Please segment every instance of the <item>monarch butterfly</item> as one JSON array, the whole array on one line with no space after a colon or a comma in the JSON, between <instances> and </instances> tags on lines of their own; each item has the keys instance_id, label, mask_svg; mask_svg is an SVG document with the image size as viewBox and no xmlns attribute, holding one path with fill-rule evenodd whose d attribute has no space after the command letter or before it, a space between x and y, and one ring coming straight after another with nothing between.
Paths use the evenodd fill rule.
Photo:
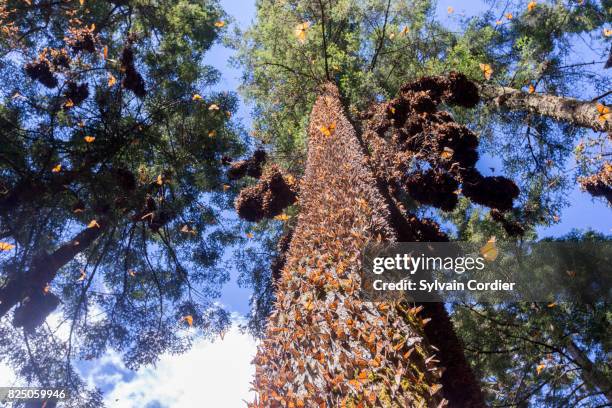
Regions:
<instances>
[{"instance_id":1,"label":"monarch butterfly","mask_svg":"<svg viewBox=\"0 0 612 408\"><path fill-rule=\"evenodd\" d=\"M324 126L320 127L320 131L327 137L330 137L334 132L336 128L336 123L334 122L327 126L328 127Z\"/></svg>"},{"instance_id":2,"label":"monarch butterfly","mask_svg":"<svg viewBox=\"0 0 612 408\"><path fill-rule=\"evenodd\" d=\"M0 242L0 251L7 251L11 250L15 248L15 245L10 244L5 242Z\"/></svg>"},{"instance_id":3,"label":"monarch butterfly","mask_svg":"<svg viewBox=\"0 0 612 408\"><path fill-rule=\"evenodd\" d=\"M494 72L490 64L479 63L480 67L480 68L486 80L489 80L492 76L493 72Z\"/></svg>"},{"instance_id":4,"label":"monarch butterfly","mask_svg":"<svg viewBox=\"0 0 612 408\"><path fill-rule=\"evenodd\" d=\"M295 28L294 33L295 31L295 35L300 43L305 43L307 35L307 30L308 30L310 26L310 22L305 22L298 24Z\"/></svg>"},{"instance_id":5,"label":"monarch butterfly","mask_svg":"<svg viewBox=\"0 0 612 408\"><path fill-rule=\"evenodd\" d=\"M602 122L606 122L609 118L611 112L609 107L602 104L597 104L596 107L599 114L598 120Z\"/></svg>"},{"instance_id":6,"label":"monarch butterfly","mask_svg":"<svg viewBox=\"0 0 612 408\"><path fill-rule=\"evenodd\" d=\"M530 1L532 2L528 3L527 7L528 11L532 11L536 6L538 4L534 1Z\"/></svg>"},{"instance_id":7,"label":"monarch butterfly","mask_svg":"<svg viewBox=\"0 0 612 408\"><path fill-rule=\"evenodd\" d=\"M492 236L487 242L480 250L481 255L488 261L491 262L495 260L497 258L498 254L498 250L496 246L496 237Z\"/></svg>"}]
</instances>

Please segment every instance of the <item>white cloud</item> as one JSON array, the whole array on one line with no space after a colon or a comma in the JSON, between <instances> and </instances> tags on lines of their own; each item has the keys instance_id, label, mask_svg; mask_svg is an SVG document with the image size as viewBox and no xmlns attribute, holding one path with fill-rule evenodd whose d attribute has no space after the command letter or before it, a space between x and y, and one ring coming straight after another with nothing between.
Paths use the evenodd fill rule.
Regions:
<instances>
[{"instance_id":1,"label":"white cloud","mask_svg":"<svg viewBox=\"0 0 612 408\"><path fill-rule=\"evenodd\" d=\"M234 315L234 324L222 341L219 337L215 342L197 340L190 351L180 355L162 355L155 367L145 367L135 372L126 369L117 352L109 352L96 361L76 363L89 387L98 387L105 391L105 403L108 408L218 408L245 408L245 401L254 401L254 393L250 391L255 369L251 362L256 354L256 340L248 334L241 333L237 327L241 320ZM0 385L16 385L14 373L8 366L0 364ZM56 334L63 338L67 338L67 327L58 327L58 317L55 313L49 319L50 325L58 329Z\"/></svg>"},{"instance_id":2,"label":"white cloud","mask_svg":"<svg viewBox=\"0 0 612 408\"><path fill-rule=\"evenodd\" d=\"M0 386L9 386L15 384L16 380L13 370L8 366L4 364L0 364L0 380L1 378Z\"/></svg>"},{"instance_id":3,"label":"white cloud","mask_svg":"<svg viewBox=\"0 0 612 408\"><path fill-rule=\"evenodd\" d=\"M163 355L155 368L149 367L140 369L129 382L117 382L113 390L104 397L108 407L117 408L149 407L160 407L153 402L158 401L163 407L181 408L222 407L226 408L245 407L244 400L251 402L255 395L249 391L254 374L254 367L251 363L256 351L256 341L247 334L242 334L235 325L223 338L214 342L198 341L189 352L177 356ZM103 382L109 383L108 374L96 370L90 374L88 381L99 386ZM108 356L105 360L116 365L120 364L116 357Z\"/></svg>"}]
</instances>

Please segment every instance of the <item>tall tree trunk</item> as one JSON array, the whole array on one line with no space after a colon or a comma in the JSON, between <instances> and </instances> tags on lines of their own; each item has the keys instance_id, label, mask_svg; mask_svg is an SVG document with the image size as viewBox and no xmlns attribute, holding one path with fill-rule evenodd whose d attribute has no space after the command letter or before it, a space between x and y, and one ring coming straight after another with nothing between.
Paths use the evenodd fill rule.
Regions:
<instances>
[{"instance_id":1,"label":"tall tree trunk","mask_svg":"<svg viewBox=\"0 0 612 408\"><path fill-rule=\"evenodd\" d=\"M612 132L612 114L603 114L598 110L596 102L586 101L551 95L524 92L520 90L512 88L483 83L478 86L482 98L489 101L491 105L499 109L534 112L539 115L550 117L556 120L599 131Z\"/></svg>"},{"instance_id":2,"label":"tall tree trunk","mask_svg":"<svg viewBox=\"0 0 612 408\"><path fill-rule=\"evenodd\" d=\"M361 252L367 243L375 240L396 241L391 212L368 163L368 158L353 127L346 117L335 86L328 84L314 105L310 119L308 156L305 174L301 182L298 204L301 210L289 249L286 264L277 283L275 308L270 318L266 336L255 357L256 373L254 384L259 399L252 405L258 407L303 406L323 406L346 407L369 406L403 407L444 405L440 384L441 370L437 365L436 356L423 331L427 324L417 310L403 303L368 303L360 298Z\"/></svg>"},{"instance_id":3,"label":"tall tree trunk","mask_svg":"<svg viewBox=\"0 0 612 408\"><path fill-rule=\"evenodd\" d=\"M42 293L46 285L54 279L60 269L71 261L75 256L89 247L107 228L107 222L103 221L98 221L99 227L87 228L80 232L71 240L62 245L52 253L38 256L33 261L26 273L11 276L6 284L0 288L0 318L4 317L7 312L18 303L24 300L26 297Z\"/></svg>"}]
</instances>

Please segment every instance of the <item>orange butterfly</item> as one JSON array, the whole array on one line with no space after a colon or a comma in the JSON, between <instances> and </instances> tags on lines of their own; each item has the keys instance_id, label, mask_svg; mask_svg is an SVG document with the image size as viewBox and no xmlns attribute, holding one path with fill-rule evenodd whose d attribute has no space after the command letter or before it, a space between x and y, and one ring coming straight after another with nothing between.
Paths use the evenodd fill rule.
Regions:
<instances>
[{"instance_id":1,"label":"orange butterfly","mask_svg":"<svg viewBox=\"0 0 612 408\"><path fill-rule=\"evenodd\" d=\"M604 122L606 122L609 118L611 112L609 107L599 103L596 106L597 110L599 114L598 120L603 123Z\"/></svg>"},{"instance_id":2,"label":"orange butterfly","mask_svg":"<svg viewBox=\"0 0 612 408\"><path fill-rule=\"evenodd\" d=\"M181 320L186 322L190 328L191 327L193 326L193 316L191 315L185 315Z\"/></svg>"},{"instance_id":3,"label":"orange butterfly","mask_svg":"<svg viewBox=\"0 0 612 408\"><path fill-rule=\"evenodd\" d=\"M295 35L300 43L304 44L306 40L307 35L307 31L310 27L310 22L305 22L301 23L296 26L294 31Z\"/></svg>"},{"instance_id":4,"label":"orange butterfly","mask_svg":"<svg viewBox=\"0 0 612 408\"><path fill-rule=\"evenodd\" d=\"M537 4L536 1L530 1L532 2L528 3L527 8L529 12L530 10L530 12L535 8Z\"/></svg>"},{"instance_id":5,"label":"orange butterfly","mask_svg":"<svg viewBox=\"0 0 612 408\"><path fill-rule=\"evenodd\" d=\"M87 227L90 228L100 228L100 226L98 222L95 219L91 221L90 222Z\"/></svg>"},{"instance_id":6,"label":"orange butterfly","mask_svg":"<svg viewBox=\"0 0 612 408\"><path fill-rule=\"evenodd\" d=\"M11 250L15 248L15 245L10 244L5 242L0 242L0 251L7 251Z\"/></svg>"},{"instance_id":7,"label":"orange butterfly","mask_svg":"<svg viewBox=\"0 0 612 408\"><path fill-rule=\"evenodd\" d=\"M482 72L486 80L490 80L494 71L493 70L490 64L488 64L480 63L479 65Z\"/></svg>"},{"instance_id":8,"label":"orange butterfly","mask_svg":"<svg viewBox=\"0 0 612 408\"><path fill-rule=\"evenodd\" d=\"M481 248L480 252L481 254L485 259L486 260L490 262L494 261L498 256L498 250L496 246L496 237L492 236L485 245Z\"/></svg>"},{"instance_id":9,"label":"orange butterfly","mask_svg":"<svg viewBox=\"0 0 612 408\"><path fill-rule=\"evenodd\" d=\"M327 126L328 127L324 126L320 127L320 131L327 137L330 137L335 131L336 127L336 123L334 122Z\"/></svg>"}]
</instances>

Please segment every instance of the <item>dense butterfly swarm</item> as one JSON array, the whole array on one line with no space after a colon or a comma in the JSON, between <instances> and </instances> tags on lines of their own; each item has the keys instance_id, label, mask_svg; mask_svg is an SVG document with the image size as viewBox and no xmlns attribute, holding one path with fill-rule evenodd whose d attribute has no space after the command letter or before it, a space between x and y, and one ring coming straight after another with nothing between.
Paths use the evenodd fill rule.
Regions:
<instances>
[{"instance_id":1,"label":"dense butterfly swarm","mask_svg":"<svg viewBox=\"0 0 612 408\"><path fill-rule=\"evenodd\" d=\"M476 106L479 101L478 88L461 73L452 72L446 77L426 77L403 86L398 97L387 102L376 105L362 117L366 122L363 137L371 151L372 161L378 178L384 180L394 203L416 228L406 231L401 240L416 241L443 241L448 240L433 221L427 219L419 220L412 214L406 211L400 199L406 193L420 204L433 206L444 211L451 211L456 208L460 193L474 202L491 208L491 217L500 223L510 236L523 235L524 228L517 223L506 219L505 214L513 207L513 200L519 196L519 189L513 181L501 176L484 177L476 168L478 140L477 136L465 126L456 123L450 113L437 110L440 103L444 102L469 108ZM428 227L424 233L418 233L424 226Z\"/></svg>"},{"instance_id":2,"label":"dense butterfly swarm","mask_svg":"<svg viewBox=\"0 0 612 408\"><path fill-rule=\"evenodd\" d=\"M612 205L612 163L606 161L600 171L592 175L585 177L581 177L579 180L582 188L593 196L598 197L604 197Z\"/></svg>"},{"instance_id":3,"label":"dense butterfly swarm","mask_svg":"<svg viewBox=\"0 0 612 408\"><path fill-rule=\"evenodd\" d=\"M446 402L441 396L439 380L441 373L434 351L426 341L423 330L427 320L420 317L420 307L413 307L403 302L375 304L361 300L360 287L361 251L368 242L395 241L396 235L391 225L388 206L378 190L376 180L353 127L344 114L337 89L328 84L312 109L309 132L309 149L305 173L300 183L298 205L301 211L290 243L285 242L280 246L289 247L277 280L275 309L270 318L266 337L259 348L255 359L256 373L254 384L259 396L251 407L355 407L373 406L396 407L419 406L445 406ZM288 192L274 193L272 183L282 184L280 170L268 165L257 185L244 189L235 202L239 215L255 219L280 213L280 205L261 205L265 200L291 202Z\"/></svg>"}]
</instances>

